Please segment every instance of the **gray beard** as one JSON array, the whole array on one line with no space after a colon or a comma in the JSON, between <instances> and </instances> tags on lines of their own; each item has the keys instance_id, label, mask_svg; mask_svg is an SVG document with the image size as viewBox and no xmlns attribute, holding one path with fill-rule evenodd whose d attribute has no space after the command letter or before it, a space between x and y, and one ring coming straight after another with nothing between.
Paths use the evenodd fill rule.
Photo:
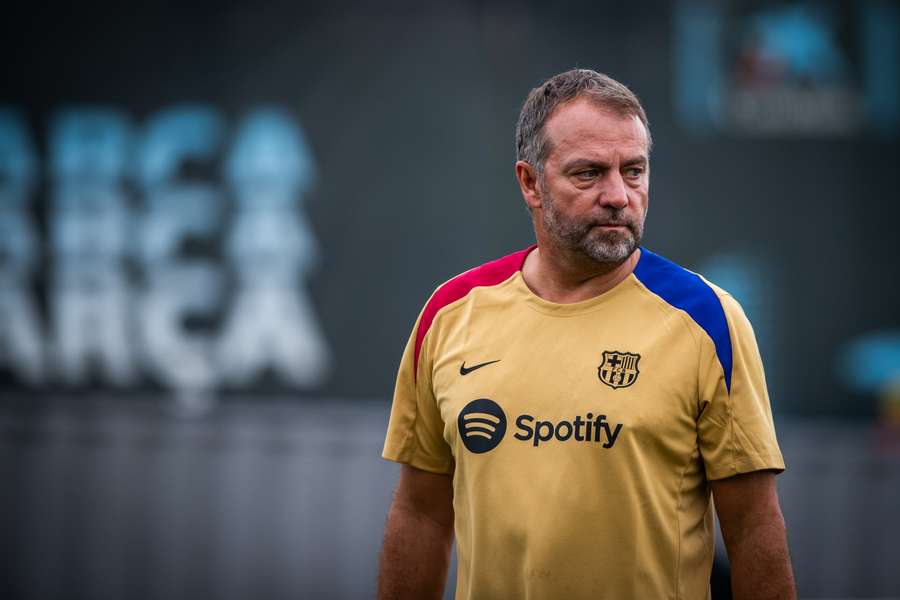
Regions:
<instances>
[{"instance_id":1,"label":"gray beard","mask_svg":"<svg viewBox=\"0 0 900 600\"><path fill-rule=\"evenodd\" d=\"M584 222L568 219L561 214L548 191L544 188L542 208L544 230L562 247L601 264L619 264L625 261L641 243L643 231L643 223L626 218L620 210L611 211L607 210L602 214ZM603 224L612 224L624 226L626 231L604 231L596 227Z\"/></svg>"}]
</instances>

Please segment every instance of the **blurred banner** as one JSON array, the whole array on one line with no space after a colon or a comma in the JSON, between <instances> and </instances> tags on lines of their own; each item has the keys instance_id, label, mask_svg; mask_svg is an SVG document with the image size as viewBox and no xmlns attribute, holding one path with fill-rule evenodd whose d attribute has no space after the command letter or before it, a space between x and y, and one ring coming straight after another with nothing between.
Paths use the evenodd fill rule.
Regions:
<instances>
[{"instance_id":1,"label":"blurred banner","mask_svg":"<svg viewBox=\"0 0 900 600\"><path fill-rule=\"evenodd\" d=\"M0 196L3 261L0 265L0 314L4 361L14 379L33 390L48 386L137 388L151 384L161 385L185 398L204 397L225 386L250 388L269 373L284 385L305 389L321 386L329 366L329 351L308 292L308 277L318 260L317 243L304 211L304 197L314 181L314 161L298 120L284 109L254 106L232 124L213 106L189 105L164 108L137 124L122 110L95 107L63 108L48 117L46 139L36 143L20 111L0 111L0 165L5 170ZM34 150L46 146L45 157Z\"/></svg>"},{"instance_id":2,"label":"blurred banner","mask_svg":"<svg viewBox=\"0 0 900 600\"><path fill-rule=\"evenodd\" d=\"M676 98L679 116L685 125L697 131L717 130L738 135L788 138L807 136L819 138L856 136L860 134L894 137L900 128L900 77L896 74L900 50L900 5L884 0L866 0L859 2L746 2L718 3L686 0L678 5L675 30L678 86Z\"/></svg>"}]
</instances>

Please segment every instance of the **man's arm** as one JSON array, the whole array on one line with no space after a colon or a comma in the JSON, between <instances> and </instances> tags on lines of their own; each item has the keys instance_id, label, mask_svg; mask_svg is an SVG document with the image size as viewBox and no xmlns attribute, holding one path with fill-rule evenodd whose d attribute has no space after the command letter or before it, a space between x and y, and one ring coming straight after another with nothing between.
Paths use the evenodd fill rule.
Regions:
<instances>
[{"instance_id":1,"label":"man's arm","mask_svg":"<svg viewBox=\"0 0 900 600\"><path fill-rule=\"evenodd\" d=\"M403 464L400 478L388 516L382 550L377 600L423 599L438 599L442 597L448 569L453 538L454 515L452 501L452 484L450 476L426 472Z\"/></svg>"},{"instance_id":2,"label":"man's arm","mask_svg":"<svg viewBox=\"0 0 900 600\"><path fill-rule=\"evenodd\" d=\"M733 597L737 600L792 600L796 598L796 589L788 550L785 525L778 501L774 473L770 471L759 471L739 475L711 482L715 505L730 562Z\"/></svg>"}]
</instances>

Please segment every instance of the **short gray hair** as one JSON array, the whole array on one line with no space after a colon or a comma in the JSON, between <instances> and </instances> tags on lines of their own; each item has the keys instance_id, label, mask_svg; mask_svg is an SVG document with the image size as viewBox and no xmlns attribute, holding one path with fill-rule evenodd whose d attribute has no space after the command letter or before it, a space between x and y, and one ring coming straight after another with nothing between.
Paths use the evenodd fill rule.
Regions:
<instances>
[{"instance_id":1,"label":"short gray hair","mask_svg":"<svg viewBox=\"0 0 900 600\"><path fill-rule=\"evenodd\" d=\"M551 150L551 146L544 130L546 122L553 112L561 105L580 97L584 97L603 107L623 116L637 116L647 132L648 140L648 151L651 143L649 125L645 112L636 95L624 85L608 76L589 69L572 69L552 77L529 93L522 108L516 129L517 160L529 163L542 175L544 163Z\"/></svg>"}]
</instances>

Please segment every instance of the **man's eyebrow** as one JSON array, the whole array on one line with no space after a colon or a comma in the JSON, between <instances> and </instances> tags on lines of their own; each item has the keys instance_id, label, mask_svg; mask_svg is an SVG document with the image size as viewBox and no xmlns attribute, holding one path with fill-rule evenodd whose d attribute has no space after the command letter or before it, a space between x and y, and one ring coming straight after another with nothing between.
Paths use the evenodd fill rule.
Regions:
<instances>
[{"instance_id":1,"label":"man's eyebrow","mask_svg":"<svg viewBox=\"0 0 900 600\"><path fill-rule=\"evenodd\" d=\"M627 159L622 162L622 166L634 166L636 165L645 166L648 164L648 160L646 156L639 156Z\"/></svg>"},{"instance_id":2,"label":"man's eyebrow","mask_svg":"<svg viewBox=\"0 0 900 600\"><path fill-rule=\"evenodd\" d=\"M570 171L583 168L591 168L606 169L611 166L608 162L600 160L584 158L577 158L563 164L563 171ZM623 167L640 166L645 166L649 163L646 156L641 155L623 160L621 164Z\"/></svg>"},{"instance_id":3,"label":"man's eyebrow","mask_svg":"<svg viewBox=\"0 0 900 600\"><path fill-rule=\"evenodd\" d=\"M595 168L604 169L609 167L609 164L603 161L584 158L577 158L563 164L563 171L569 171L582 168Z\"/></svg>"}]
</instances>

